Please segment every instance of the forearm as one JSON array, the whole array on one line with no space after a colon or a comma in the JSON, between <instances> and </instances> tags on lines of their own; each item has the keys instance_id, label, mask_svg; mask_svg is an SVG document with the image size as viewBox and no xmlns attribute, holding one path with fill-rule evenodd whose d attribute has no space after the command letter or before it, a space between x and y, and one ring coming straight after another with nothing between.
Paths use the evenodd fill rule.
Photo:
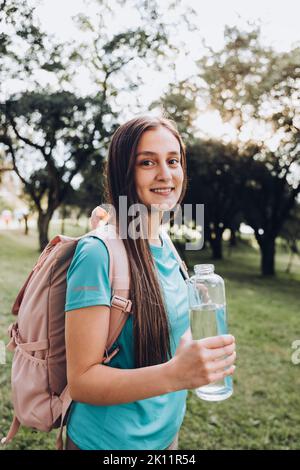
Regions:
<instances>
[{"instance_id":1,"label":"forearm","mask_svg":"<svg viewBox=\"0 0 300 470\"><path fill-rule=\"evenodd\" d=\"M119 369L97 364L89 368L85 373L74 379L70 391L73 400L87 403L95 405L111 405L132 402L172 392L176 390L172 373L172 365L170 360L167 363L135 369Z\"/></svg>"}]
</instances>

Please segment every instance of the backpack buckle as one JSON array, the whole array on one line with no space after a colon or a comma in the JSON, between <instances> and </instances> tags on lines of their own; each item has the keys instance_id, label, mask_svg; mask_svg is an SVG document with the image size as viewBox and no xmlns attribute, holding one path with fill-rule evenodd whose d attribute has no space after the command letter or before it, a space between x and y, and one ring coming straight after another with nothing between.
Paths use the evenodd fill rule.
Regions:
<instances>
[{"instance_id":1,"label":"backpack buckle","mask_svg":"<svg viewBox=\"0 0 300 470\"><path fill-rule=\"evenodd\" d=\"M16 336L18 331L18 324L19 323L15 322L9 325L7 333L8 333L9 338L12 338Z\"/></svg>"},{"instance_id":2,"label":"backpack buckle","mask_svg":"<svg viewBox=\"0 0 300 470\"><path fill-rule=\"evenodd\" d=\"M109 355L107 348L105 348L105 357L103 359L103 364L108 364L115 355L119 352L120 348L118 347L116 347Z\"/></svg>"},{"instance_id":3,"label":"backpack buckle","mask_svg":"<svg viewBox=\"0 0 300 470\"><path fill-rule=\"evenodd\" d=\"M121 310L124 312L131 313L132 304L131 300L115 295L112 298L111 304L116 308Z\"/></svg>"},{"instance_id":4,"label":"backpack buckle","mask_svg":"<svg viewBox=\"0 0 300 470\"><path fill-rule=\"evenodd\" d=\"M8 329L8 335L10 339L8 345L7 343L6 347L9 351L13 352L17 346L19 342L18 341L19 332L18 331L18 323L16 322L10 325Z\"/></svg>"}]
</instances>

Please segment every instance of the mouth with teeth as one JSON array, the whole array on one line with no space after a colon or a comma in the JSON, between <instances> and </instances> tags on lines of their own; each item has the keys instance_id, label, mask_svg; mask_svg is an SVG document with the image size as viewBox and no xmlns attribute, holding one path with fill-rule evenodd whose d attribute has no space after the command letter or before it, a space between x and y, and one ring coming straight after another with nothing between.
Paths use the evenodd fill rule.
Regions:
<instances>
[{"instance_id":1,"label":"mouth with teeth","mask_svg":"<svg viewBox=\"0 0 300 470\"><path fill-rule=\"evenodd\" d=\"M166 196L170 194L175 188L174 187L170 187L168 188L155 188L150 190L150 191L162 196Z\"/></svg>"}]
</instances>

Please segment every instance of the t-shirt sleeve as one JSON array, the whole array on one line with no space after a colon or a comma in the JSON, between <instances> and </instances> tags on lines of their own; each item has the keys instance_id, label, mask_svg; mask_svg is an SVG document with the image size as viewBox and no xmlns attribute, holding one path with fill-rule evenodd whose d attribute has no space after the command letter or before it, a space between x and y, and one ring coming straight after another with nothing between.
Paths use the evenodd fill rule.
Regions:
<instances>
[{"instance_id":1,"label":"t-shirt sleeve","mask_svg":"<svg viewBox=\"0 0 300 470\"><path fill-rule=\"evenodd\" d=\"M67 283L65 311L86 307L100 305L111 306L111 288L109 278L109 255L105 243L97 238L91 236L81 239L78 243L75 252L67 273Z\"/></svg>"}]
</instances>

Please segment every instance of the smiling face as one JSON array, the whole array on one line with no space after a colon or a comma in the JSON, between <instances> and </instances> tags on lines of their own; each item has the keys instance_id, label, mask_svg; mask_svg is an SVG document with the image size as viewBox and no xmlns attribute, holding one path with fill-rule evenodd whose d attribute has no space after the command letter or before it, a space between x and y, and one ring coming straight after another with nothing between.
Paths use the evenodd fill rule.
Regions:
<instances>
[{"instance_id":1,"label":"smiling face","mask_svg":"<svg viewBox=\"0 0 300 470\"><path fill-rule=\"evenodd\" d=\"M181 164L180 144L171 131L161 126L156 129L145 131L142 135L137 146L134 179L137 193L140 202L149 208L152 206L170 210L176 205L180 197L182 191L184 176L183 170Z\"/></svg>"}]
</instances>

